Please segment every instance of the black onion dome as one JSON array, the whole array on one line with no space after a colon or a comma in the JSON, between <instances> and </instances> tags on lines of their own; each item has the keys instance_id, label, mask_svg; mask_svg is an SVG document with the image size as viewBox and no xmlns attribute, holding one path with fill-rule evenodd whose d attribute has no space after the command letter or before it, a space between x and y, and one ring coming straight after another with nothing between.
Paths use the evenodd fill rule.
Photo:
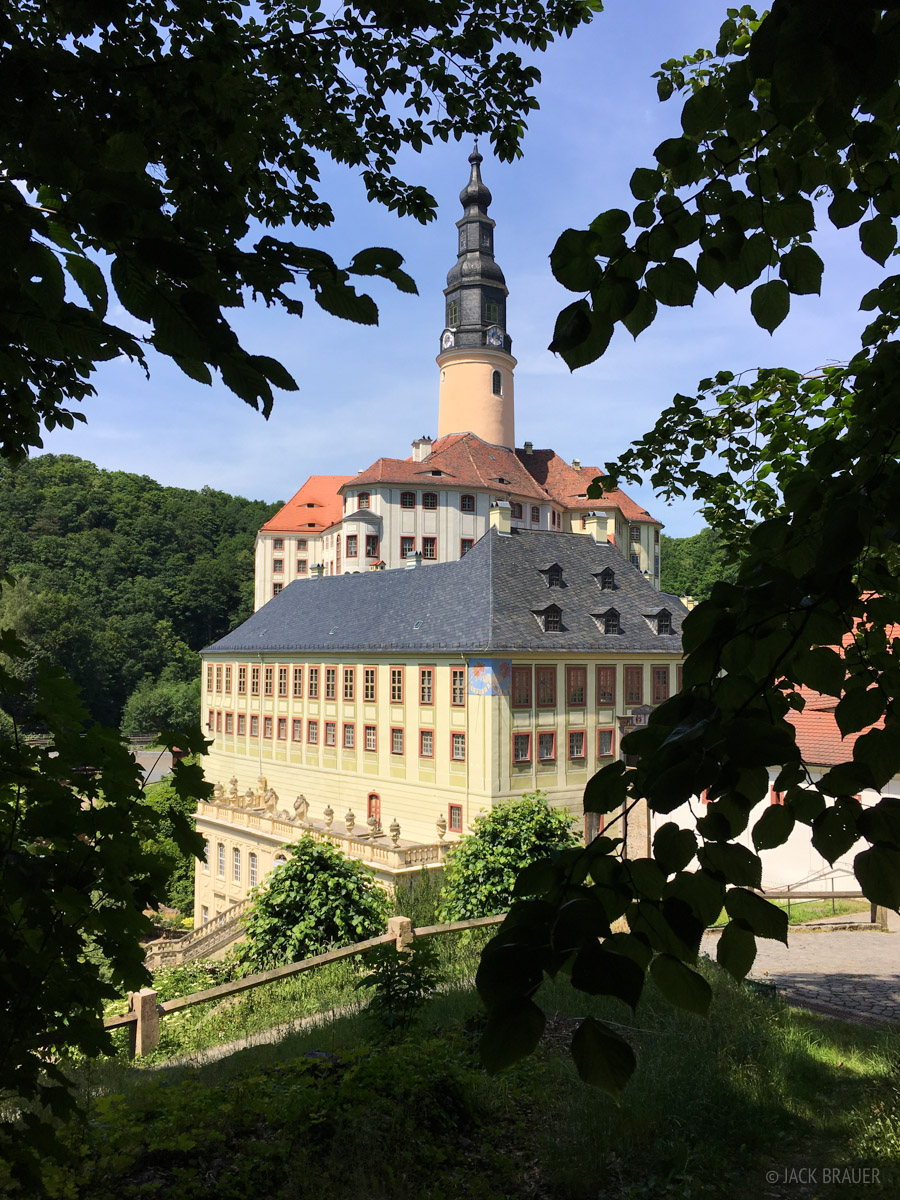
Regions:
<instances>
[{"instance_id":1,"label":"black onion dome","mask_svg":"<svg viewBox=\"0 0 900 1200\"><path fill-rule=\"evenodd\" d=\"M470 154L468 160L471 165L470 179L458 196L464 209L474 207L485 213L492 200L492 194L481 178L480 167L484 157L478 152L477 148Z\"/></svg>"}]
</instances>

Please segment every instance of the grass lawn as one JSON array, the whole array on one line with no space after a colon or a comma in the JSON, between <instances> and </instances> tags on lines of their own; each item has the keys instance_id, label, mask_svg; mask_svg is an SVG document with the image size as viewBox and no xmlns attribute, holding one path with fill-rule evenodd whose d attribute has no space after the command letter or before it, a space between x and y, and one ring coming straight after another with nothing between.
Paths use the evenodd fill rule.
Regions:
<instances>
[{"instance_id":1,"label":"grass lawn","mask_svg":"<svg viewBox=\"0 0 900 1200\"><path fill-rule=\"evenodd\" d=\"M836 899L836 900L790 902L790 908L786 900L771 901L775 905L789 912L789 921L791 925L824 919L834 916L859 915L860 923L868 923L870 908L869 901L861 900ZM729 918L724 909L713 927L717 927L727 923Z\"/></svg>"},{"instance_id":2,"label":"grass lawn","mask_svg":"<svg viewBox=\"0 0 900 1200\"><path fill-rule=\"evenodd\" d=\"M200 1066L137 1069L115 1059L82 1065L79 1076L88 1122L69 1138L75 1160L64 1168L48 1167L48 1187L54 1200L127 1200L151 1196L174 1200L363 1200L664 1200L709 1197L755 1200L771 1196L794 1200L900 1195L900 1033L833 1022L756 996L707 963L716 998L708 1020L669 1007L650 984L635 1014L615 999L585 997L561 981L544 985L538 998L550 1016L544 1042L534 1057L491 1079L478 1066L477 1045L482 1016L478 998L464 982L432 998L406 1041L380 1042L365 1017L357 1014ZM568 1043L578 1018L588 1013L627 1026L641 1065L619 1101L581 1083L568 1056ZM766 1172L796 1179L798 1171L840 1166L876 1168L881 1177L861 1190L767 1183Z\"/></svg>"}]
</instances>

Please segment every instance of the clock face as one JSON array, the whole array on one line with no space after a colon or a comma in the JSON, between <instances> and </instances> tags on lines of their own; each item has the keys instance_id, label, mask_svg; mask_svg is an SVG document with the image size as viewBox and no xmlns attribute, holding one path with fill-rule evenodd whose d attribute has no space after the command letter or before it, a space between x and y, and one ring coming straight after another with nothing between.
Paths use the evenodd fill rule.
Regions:
<instances>
[{"instance_id":1,"label":"clock face","mask_svg":"<svg viewBox=\"0 0 900 1200\"><path fill-rule=\"evenodd\" d=\"M487 344L491 346L498 347L502 345L503 341L503 332L496 326L491 328L487 331L486 338Z\"/></svg>"},{"instance_id":2,"label":"clock face","mask_svg":"<svg viewBox=\"0 0 900 1200\"><path fill-rule=\"evenodd\" d=\"M455 339L453 334L450 330L446 330L442 336L441 343L443 349L448 349L453 347Z\"/></svg>"}]
</instances>

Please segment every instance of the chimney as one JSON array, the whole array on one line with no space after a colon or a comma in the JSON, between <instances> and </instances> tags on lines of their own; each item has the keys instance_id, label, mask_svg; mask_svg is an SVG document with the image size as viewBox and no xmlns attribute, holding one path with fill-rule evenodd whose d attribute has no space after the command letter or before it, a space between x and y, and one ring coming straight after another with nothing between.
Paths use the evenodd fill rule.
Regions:
<instances>
[{"instance_id":1,"label":"chimney","mask_svg":"<svg viewBox=\"0 0 900 1200\"><path fill-rule=\"evenodd\" d=\"M318 563L320 564L313 564L310 569L309 576L312 579L320 579L324 577L325 571L324 564Z\"/></svg>"},{"instance_id":2,"label":"chimney","mask_svg":"<svg viewBox=\"0 0 900 1200\"><path fill-rule=\"evenodd\" d=\"M490 527L498 530L499 536L511 536L511 504L507 501L501 500L492 504L489 515L490 519Z\"/></svg>"},{"instance_id":3,"label":"chimney","mask_svg":"<svg viewBox=\"0 0 900 1200\"><path fill-rule=\"evenodd\" d=\"M576 470L580 470L581 466L580 459L576 458L573 458L572 463L572 467Z\"/></svg>"},{"instance_id":4,"label":"chimney","mask_svg":"<svg viewBox=\"0 0 900 1200\"><path fill-rule=\"evenodd\" d=\"M422 553L417 551L413 554L408 556L405 560L405 569L414 569L422 565Z\"/></svg>"},{"instance_id":5,"label":"chimney","mask_svg":"<svg viewBox=\"0 0 900 1200\"><path fill-rule=\"evenodd\" d=\"M590 512L585 515L585 521L584 528L585 532L591 536L596 543L606 543L608 539L608 528L609 514L605 512Z\"/></svg>"},{"instance_id":6,"label":"chimney","mask_svg":"<svg viewBox=\"0 0 900 1200\"><path fill-rule=\"evenodd\" d=\"M432 440L429 436L425 435L417 439L412 442L413 458L414 462L422 462L431 454Z\"/></svg>"},{"instance_id":7,"label":"chimney","mask_svg":"<svg viewBox=\"0 0 900 1200\"><path fill-rule=\"evenodd\" d=\"M533 455L533 443L530 441L524 441L524 454L529 457Z\"/></svg>"}]
</instances>

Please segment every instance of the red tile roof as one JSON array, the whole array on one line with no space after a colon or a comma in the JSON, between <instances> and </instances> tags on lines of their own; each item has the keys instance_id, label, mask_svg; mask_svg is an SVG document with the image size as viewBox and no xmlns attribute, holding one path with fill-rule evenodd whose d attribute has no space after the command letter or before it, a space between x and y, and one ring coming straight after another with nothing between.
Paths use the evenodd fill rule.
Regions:
<instances>
[{"instance_id":1,"label":"red tile roof","mask_svg":"<svg viewBox=\"0 0 900 1200\"><path fill-rule=\"evenodd\" d=\"M587 487L601 472L596 466L574 466L564 460L550 448L528 452L521 450L516 451L517 456L531 475L551 497L566 508L593 510L604 505L617 507L627 521L636 523L643 522L659 524L650 514L619 489L613 489L604 493L601 499L587 500Z\"/></svg>"},{"instance_id":2,"label":"red tile roof","mask_svg":"<svg viewBox=\"0 0 900 1200\"><path fill-rule=\"evenodd\" d=\"M338 490L355 476L315 475L308 478L297 493L271 518L262 527L261 531L284 533L320 532L340 519L344 505Z\"/></svg>"},{"instance_id":3,"label":"red tile roof","mask_svg":"<svg viewBox=\"0 0 900 1200\"><path fill-rule=\"evenodd\" d=\"M867 729L842 737L833 713L833 708L817 708L808 706L801 712L791 711L786 718L795 727L797 744L805 762L811 766L830 767L852 759L854 743ZM838 701L832 697L819 698L834 704ZM883 728L883 720L876 724Z\"/></svg>"}]
</instances>

